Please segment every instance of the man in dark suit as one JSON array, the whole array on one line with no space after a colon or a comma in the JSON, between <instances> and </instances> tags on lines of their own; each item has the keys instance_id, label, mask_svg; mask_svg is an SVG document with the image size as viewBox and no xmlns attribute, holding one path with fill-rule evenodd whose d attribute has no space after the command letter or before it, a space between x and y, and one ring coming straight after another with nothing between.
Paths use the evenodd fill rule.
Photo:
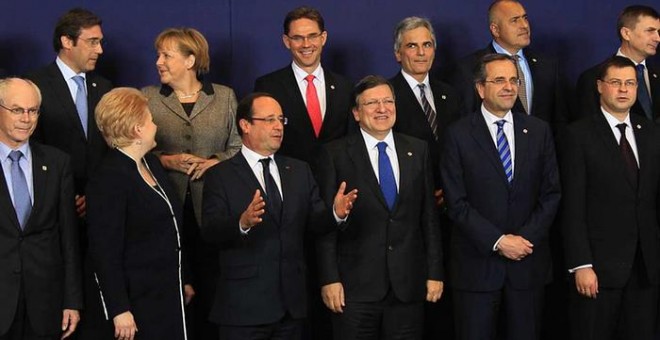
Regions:
<instances>
[{"instance_id":1,"label":"man in dark suit","mask_svg":"<svg viewBox=\"0 0 660 340\"><path fill-rule=\"evenodd\" d=\"M531 41L531 31L527 14L522 4L515 0L497 0L492 3L488 10L489 29L494 41L485 48L477 51L462 59L455 67L451 82L461 95L468 114L479 109L481 100L475 91L472 75L482 56L492 53L503 53L516 58L521 80L523 84L519 89L514 111L524 113L535 116L549 123L555 132L559 131L566 123L567 106L565 102L564 89L560 81L558 64L555 59L542 55L528 48Z\"/></svg>"},{"instance_id":2,"label":"man in dark suit","mask_svg":"<svg viewBox=\"0 0 660 340\"><path fill-rule=\"evenodd\" d=\"M586 114L584 118L568 127L565 138L561 142L563 199L561 220L566 254L566 269L575 276L571 286L569 315L572 339L652 339L655 331L658 297L660 242L658 238L658 195L660 191L660 135L653 123L641 116L629 114L636 98L638 82L634 63L625 57L614 56L604 62L599 69L597 87L600 97L600 110Z\"/></svg>"},{"instance_id":3,"label":"man in dark suit","mask_svg":"<svg viewBox=\"0 0 660 340\"><path fill-rule=\"evenodd\" d=\"M635 114L640 115L652 121L658 122L660 118L660 66L649 63L647 59L655 55L660 41L660 14L653 8L641 5L633 5L625 8L619 16L617 22L617 30L621 44L615 55L629 58L636 66L636 79L640 85L637 89L637 99L629 111ZM597 83L599 68L597 64L583 72L578 79L576 90L579 103L579 111L575 113L575 117L579 118L592 113L599 113L600 101L600 96L597 89Z\"/></svg>"},{"instance_id":4,"label":"man in dark suit","mask_svg":"<svg viewBox=\"0 0 660 340\"><path fill-rule=\"evenodd\" d=\"M0 181L0 229L0 248L2 252L0 263L0 340L45 339L54 340L67 337L73 333L80 319L78 310L82 308L82 295L78 236L74 205L73 182L68 156L57 149L30 141L30 137L37 124L41 96L37 87L31 81L15 78L0 80L0 160L2 164L2 177Z\"/></svg>"},{"instance_id":5,"label":"man in dark suit","mask_svg":"<svg viewBox=\"0 0 660 340\"><path fill-rule=\"evenodd\" d=\"M360 127L360 132L330 143L323 148L319 161L318 174L322 195L328 203L333 202L334 188L342 182L348 187L358 189L360 197L339 230L322 237L317 245L323 301L333 313L333 330L335 339L357 339L366 336L371 339L422 339L424 314L424 301L437 302L443 291L443 273L440 231L435 206L431 165L427 144L419 139L392 132L396 117L395 99L392 87L383 77L367 76L356 85L352 96L353 114Z\"/></svg>"},{"instance_id":6,"label":"man in dark suit","mask_svg":"<svg viewBox=\"0 0 660 340\"><path fill-rule=\"evenodd\" d=\"M98 290L86 252L86 226L84 222L85 208L85 187L91 174L100 162L107 150L107 146L95 124L94 113L96 105L102 96L112 88L109 81L93 72L98 59L103 52L102 44L103 36L100 18L87 10L78 8L69 11L59 18L54 31L53 42L57 57L53 63L27 76L40 88L43 98L40 111L40 123L34 133L34 139L44 144L53 146L69 154L72 161L76 208L80 221L80 229L84 264L85 314L78 335L83 338L100 339L101 335L95 333L104 318L98 294ZM113 334L109 331L103 334Z\"/></svg>"},{"instance_id":7,"label":"man in dark suit","mask_svg":"<svg viewBox=\"0 0 660 340\"><path fill-rule=\"evenodd\" d=\"M430 72L434 59L437 42L433 27L427 19L416 17L408 17L399 22L394 32L394 54L402 70L389 80L393 87L396 99L397 116L393 130L424 140L428 143L432 164L436 202L439 207L443 207L443 195L439 167L444 133L448 125L463 113L458 94L451 86L430 76ZM426 304L425 315L427 321L424 325L426 337L430 338L445 337L453 338L453 328L451 296L446 295L438 304ZM450 235L450 226L445 214L440 215L444 255L448 255ZM446 264L449 256L443 256ZM448 292L447 284L444 292Z\"/></svg>"},{"instance_id":8,"label":"man in dark suit","mask_svg":"<svg viewBox=\"0 0 660 340\"><path fill-rule=\"evenodd\" d=\"M205 239L219 246L220 276L210 318L219 325L220 339L301 339L302 320L307 314L306 275L303 238L305 229L309 228L316 232L328 232L336 228L336 223L318 194L318 188L308 165L301 161L276 154L281 144L287 120L275 98L265 93L255 93L244 98L238 106L236 119L243 144L240 152L232 158L210 169L206 176L203 197L202 234ZM337 220L345 217L356 198L356 189L344 195L343 183L334 198L334 210Z\"/></svg>"},{"instance_id":9,"label":"man in dark suit","mask_svg":"<svg viewBox=\"0 0 660 340\"><path fill-rule=\"evenodd\" d=\"M316 9L308 7L299 7L289 12L284 19L282 40L285 46L291 53L293 62L283 68L258 78L255 83L255 91L271 93L281 105L288 120L287 131L279 150L280 154L300 159L311 163L318 152L320 145L343 136L347 134L352 122L350 118L350 93L352 85L348 79L321 67L321 54L328 37L323 18Z\"/></svg>"},{"instance_id":10,"label":"man in dark suit","mask_svg":"<svg viewBox=\"0 0 660 340\"><path fill-rule=\"evenodd\" d=\"M552 133L547 123L532 116L512 111L520 84L514 58L502 54L491 54L483 57L475 77L476 88L483 102L480 109L449 127L441 167L445 195L453 225L450 273L453 287L457 339L492 339L504 335L505 339L538 339L540 335L540 316L543 306L543 288L551 277L548 231L553 221L560 199L559 179ZM498 329L498 318L502 321L504 329Z\"/></svg>"}]
</instances>

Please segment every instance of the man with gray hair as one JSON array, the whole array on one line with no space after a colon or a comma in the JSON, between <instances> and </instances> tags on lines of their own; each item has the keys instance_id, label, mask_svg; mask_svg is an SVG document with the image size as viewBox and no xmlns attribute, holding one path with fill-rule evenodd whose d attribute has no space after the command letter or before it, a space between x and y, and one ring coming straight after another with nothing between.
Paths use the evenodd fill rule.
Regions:
<instances>
[{"instance_id":1,"label":"man with gray hair","mask_svg":"<svg viewBox=\"0 0 660 340\"><path fill-rule=\"evenodd\" d=\"M69 156L55 148L30 141L40 115L41 94L36 85L28 80L16 78L0 79L0 162L2 166L0 182L0 247L2 254L0 261L0 340L45 339L54 340L68 337L75 331L80 319L78 310L82 308L81 268L74 200L74 186Z\"/></svg>"}]
</instances>

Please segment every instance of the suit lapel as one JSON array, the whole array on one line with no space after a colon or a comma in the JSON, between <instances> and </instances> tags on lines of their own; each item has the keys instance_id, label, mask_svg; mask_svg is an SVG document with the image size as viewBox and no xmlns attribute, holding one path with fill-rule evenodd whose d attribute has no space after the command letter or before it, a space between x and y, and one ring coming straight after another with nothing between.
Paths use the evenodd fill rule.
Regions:
<instances>
[{"instance_id":1,"label":"suit lapel","mask_svg":"<svg viewBox=\"0 0 660 340\"><path fill-rule=\"evenodd\" d=\"M515 180L519 177L526 165L528 157L529 133L534 133L537 131L529 131L527 127L527 118L521 114L515 113L513 114L514 122L515 147L511 150L515 158L514 169L514 176L512 185L516 185L517 181Z\"/></svg>"},{"instance_id":2,"label":"suit lapel","mask_svg":"<svg viewBox=\"0 0 660 340\"><path fill-rule=\"evenodd\" d=\"M660 117L660 75L655 68L647 62L647 67L648 71L649 81L651 89L651 93L650 93L652 101L652 105L654 109L654 116L656 119Z\"/></svg>"},{"instance_id":3,"label":"suit lapel","mask_svg":"<svg viewBox=\"0 0 660 340\"><path fill-rule=\"evenodd\" d=\"M636 190L637 185L631 182L630 178L626 172L627 171L619 147L618 141L602 112L593 115L592 118L596 127L597 134L599 135L613 162L613 166L615 166L621 177L626 179L627 182L633 190Z\"/></svg>"},{"instance_id":4,"label":"suit lapel","mask_svg":"<svg viewBox=\"0 0 660 340\"><path fill-rule=\"evenodd\" d=\"M292 68L290 66L285 69L284 75L281 86L286 90L293 106L291 112L283 112L289 119L298 122L292 124L302 131L306 131L307 134L316 138L312 124L308 114L306 106L302 96Z\"/></svg>"},{"instance_id":5,"label":"suit lapel","mask_svg":"<svg viewBox=\"0 0 660 340\"><path fill-rule=\"evenodd\" d=\"M648 125L648 120L643 119L634 115L630 115L631 120L631 124L635 138L635 142L637 147L639 170L638 188L642 188L646 187L642 181L646 178L645 173L649 168L652 163L650 159L648 159L649 147L650 149L648 132L650 128Z\"/></svg>"},{"instance_id":6,"label":"suit lapel","mask_svg":"<svg viewBox=\"0 0 660 340\"><path fill-rule=\"evenodd\" d=\"M361 133L356 133L348 136L347 139L348 148L347 153L353 164L355 169L361 169L369 174L362 176L360 176L366 183L370 190L372 190L375 196L382 205L387 209L389 209L380 188L376 174L375 174L367 152L366 145Z\"/></svg>"},{"instance_id":7,"label":"suit lapel","mask_svg":"<svg viewBox=\"0 0 660 340\"><path fill-rule=\"evenodd\" d=\"M0 171L0 208L6 217L11 221L15 229L20 232L20 225L18 220L16 214L11 198L9 191L11 189L7 187L6 178L4 174L4 171ZM0 160L1 162L6 160Z\"/></svg>"},{"instance_id":8,"label":"suit lapel","mask_svg":"<svg viewBox=\"0 0 660 340\"><path fill-rule=\"evenodd\" d=\"M212 101L214 97L214 94L208 94L204 91L200 91L199 94L197 101L196 101L190 116L189 119L192 120L197 115L209 106ZM181 106L180 103L179 106ZM185 111L184 114L185 116Z\"/></svg>"},{"instance_id":9,"label":"suit lapel","mask_svg":"<svg viewBox=\"0 0 660 340\"><path fill-rule=\"evenodd\" d=\"M276 154L275 157L278 170L280 177L280 181L282 193L282 210L281 219L280 223L285 224L282 222L286 220L288 216L288 212L287 197L290 199L295 191L295 186L296 180L294 175L290 164L285 158L281 157ZM291 207L292 209L296 209L298 207Z\"/></svg>"},{"instance_id":10,"label":"suit lapel","mask_svg":"<svg viewBox=\"0 0 660 340\"><path fill-rule=\"evenodd\" d=\"M341 116L333 111L333 104L335 100L334 98L336 90L336 82L334 77L331 73L324 70L325 83L326 103L326 108L319 136L329 133L325 131L330 127L335 126L335 124L331 124L332 121L340 117Z\"/></svg>"},{"instance_id":11,"label":"suit lapel","mask_svg":"<svg viewBox=\"0 0 660 340\"><path fill-rule=\"evenodd\" d=\"M535 82L539 80L534 75L538 75L541 64L538 57L531 51L524 49L522 54L524 55L530 70L530 74L532 78L532 89L537 89L538 87ZM536 96L532 92L532 108L537 107L540 96Z\"/></svg>"},{"instance_id":12,"label":"suit lapel","mask_svg":"<svg viewBox=\"0 0 660 340\"><path fill-rule=\"evenodd\" d=\"M161 93L161 100L166 107L167 107L174 113L181 118L186 121L190 121L190 117L186 114L174 91L173 91L168 95L166 96Z\"/></svg>"},{"instance_id":13,"label":"suit lapel","mask_svg":"<svg viewBox=\"0 0 660 340\"><path fill-rule=\"evenodd\" d=\"M49 173L49 169L42 149L36 144L32 143L30 146L32 155L32 167L33 183L34 201L30 216L27 221L25 229L28 230L31 225L31 221L34 215L42 209L41 207L45 202L47 196L46 194L49 187L47 184Z\"/></svg>"},{"instance_id":14,"label":"suit lapel","mask_svg":"<svg viewBox=\"0 0 660 340\"><path fill-rule=\"evenodd\" d=\"M472 121L472 127L471 134L473 138L482 150L486 157L504 182L506 182L508 187L508 181L503 166L489 130L483 117L480 111L473 112Z\"/></svg>"},{"instance_id":15,"label":"suit lapel","mask_svg":"<svg viewBox=\"0 0 660 340\"><path fill-rule=\"evenodd\" d=\"M394 134L394 138L399 168L399 188L397 197L393 211L397 211L400 202L402 201L402 197L407 194L411 187L414 175L413 166L415 157L420 157L411 146L407 141L401 138L396 134Z\"/></svg>"}]
</instances>

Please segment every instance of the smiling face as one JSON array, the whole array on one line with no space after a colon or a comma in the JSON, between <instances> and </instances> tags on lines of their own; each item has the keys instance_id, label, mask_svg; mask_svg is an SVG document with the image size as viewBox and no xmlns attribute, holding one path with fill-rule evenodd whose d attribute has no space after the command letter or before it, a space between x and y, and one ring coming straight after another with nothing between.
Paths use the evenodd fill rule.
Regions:
<instances>
[{"instance_id":1,"label":"smiling face","mask_svg":"<svg viewBox=\"0 0 660 340\"><path fill-rule=\"evenodd\" d=\"M103 35L101 26L97 25L87 28L81 28L79 37L75 40L67 36L60 37L62 48L59 53L60 58L76 73L94 71L98 58L103 53L103 49L101 43L103 39Z\"/></svg>"},{"instance_id":2,"label":"smiling face","mask_svg":"<svg viewBox=\"0 0 660 340\"><path fill-rule=\"evenodd\" d=\"M172 40L164 42L158 49L158 57L156 64L161 83L164 84L171 85L182 80L187 73L194 77L196 72L192 69L195 63L195 56L193 55L184 56L179 50L176 43Z\"/></svg>"},{"instance_id":3,"label":"smiling face","mask_svg":"<svg viewBox=\"0 0 660 340\"><path fill-rule=\"evenodd\" d=\"M0 141L11 148L16 149L27 142L36 127L38 119L38 115L30 115L24 112L19 115L17 115L4 108L0 108ZM0 98L2 106L12 109L16 108L29 109L39 109L40 103L39 97L33 86L21 79L12 79L3 94L3 98Z\"/></svg>"},{"instance_id":4,"label":"smiling face","mask_svg":"<svg viewBox=\"0 0 660 340\"><path fill-rule=\"evenodd\" d=\"M395 53L396 59L401 65L403 71L410 75L421 83L431 68L434 59L435 49L435 45L430 32L426 27L419 27L405 32L401 36L401 44L398 51Z\"/></svg>"},{"instance_id":5,"label":"smiling face","mask_svg":"<svg viewBox=\"0 0 660 340\"><path fill-rule=\"evenodd\" d=\"M317 22L306 18L302 18L290 22L288 35L282 35L284 45L290 50L293 60L297 65L308 73L313 72L318 66L320 62L322 51L327 39L327 32L321 31Z\"/></svg>"},{"instance_id":6,"label":"smiling face","mask_svg":"<svg viewBox=\"0 0 660 340\"><path fill-rule=\"evenodd\" d=\"M283 137L284 131L284 126L281 120L284 116L281 108L278 102L274 99L270 97L257 97L252 104L252 118L262 119L275 118L271 121L241 119L239 123L243 132L242 137L243 143L251 150L263 156L269 156L275 153L280 147Z\"/></svg>"},{"instance_id":7,"label":"smiling face","mask_svg":"<svg viewBox=\"0 0 660 340\"><path fill-rule=\"evenodd\" d=\"M494 5L491 11L491 15L490 32L496 42L510 53L513 54L526 47L530 44L531 38L530 27L526 11L521 4L513 1L501 1Z\"/></svg>"},{"instance_id":8,"label":"smiling face","mask_svg":"<svg viewBox=\"0 0 660 340\"><path fill-rule=\"evenodd\" d=\"M394 102L394 96L389 86L384 84L366 90L357 97L357 106L352 111L355 119L359 124L360 128L378 140L383 140L392 128L396 120L396 108Z\"/></svg>"},{"instance_id":9,"label":"smiling face","mask_svg":"<svg viewBox=\"0 0 660 340\"><path fill-rule=\"evenodd\" d=\"M612 66L608 68L605 78L597 81L597 87L600 94L600 103L603 108L612 115L625 117L636 101L637 87L626 86L625 82L632 83L636 82L636 70L632 67L625 67L621 68ZM620 82L621 86L613 85L611 81Z\"/></svg>"},{"instance_id":10,"label":"smiling face","mask_svg":"<svg viewBox=\"0 0 660 340\"><path fill-rule=\"evenodd\" d=\"M509 110L513 107L517 98L518 87L511 82L518 78L516 66L510 60L495 60L485 65L486 75L485 82L481 83L477 83L477 90L483 101L484 107L491 113L499 117L504 117ZM503 80L502 84L496 84L492 81L500 81Z\"/></svg>"}]
</instances>

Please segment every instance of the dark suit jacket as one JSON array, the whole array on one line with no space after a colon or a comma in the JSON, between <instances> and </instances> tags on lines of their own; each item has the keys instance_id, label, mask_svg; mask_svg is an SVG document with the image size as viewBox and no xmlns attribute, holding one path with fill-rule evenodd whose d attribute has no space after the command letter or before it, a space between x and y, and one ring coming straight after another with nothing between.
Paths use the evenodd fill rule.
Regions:
<instances>
[{"instance_id":1,"label":"dark suit jacket","mask_svg":"<svg viewBox=\"0 0 660 340\"><path fill-rule=\"evenodd\" d=\"M32 138L44 144L57 147L71 156L76 194L83 194L90 174L100 162L108 148L95 123L94 114L97 103L104 94L111 90L112 86L108 80L92 72L86 73L86 78L88 98L88 137L86 138L73 100L65 80L55 62L26 76L39 87L42 95L41 112L38 125Z\"/></svg>"},{"instance_id":2,"label":"dark suit jacket","mask_svg":"<svg viewBox=\"0 0 660 340\"><path fill-rule=\"evenodd\" d=\"M328 232L337 227L331 213L326 208L318 193L318 188L307 163L279 155L275 157L281 180L283 201L282 221L277 223L267 211L262 217L263 221L251 229L246 236L239 231L239 216L246 210L256 190L263 190L241 152L234 157L211 168L206 175L203 197L202 235L206 240L219 246L220 273L214 303L209 317L211 321L223 325L243 326L268 324L280 320L287 312L294 318L304 318L307 312L306 273L303 238L306 228L318 232Z\"/></svg>"},{"instance_id":3,"label":"dark suit jacket","mask_svg":"<svg viewBox=\"0 0 660 340\"><path fill-rule=\"evenodd\" d=\"M438 128L438 137L437 141L434 136L422 107L417 99L417 95L410 87L401 73L399 71L394 77L389 80L393 87L395 92L397 113L396 122L393 129L398 132L403 133L424 140L428 143L434 175L435 188L440 188L440 178L439 165L445 131L449 124L457 119L462 113L462 108L458 94L450 85L432 78L429 79L431 90L433 95L436 112Z\"/></svg>"},{"instance_id":4,"label":"dark suit jacket","mask_svg":"<svg viewBox=\"0 0 660 340\"><path fill-rule=\"evenodd\" d=\"M61 334L62 309L82 309L83 300L82 296L81 267L76 217L74 205L73 182L69 157L60 151L31 141L34 200L33 207L25 229L21 231L5 180L4 173L0 171L0 253L0 334L6 333L12 323L16 310L20 289L25 297L27 313L32 328L38 333L44 335Z\"/></svg>"},{"instance_id":5,"label":"dark suit jacket","mask_svg":"<svg viewBox=\"0 0 660 340\"><path fill-rule=\"evenodd\" d=\"M574 115L576 120L582 118L585 114L594 113L600 114L600 96L597 89L597 80L599 65L595 65L582 73L579 77L576 87L576 91L579 110ZM647 65L651 90L652 109L654 114L653 117L656 122L660 122L660 67L654 65L647 59ZM640 104L637 101L630 110L633 113L642 117L646 116Z\"/></svg>"},{"instance_id":6,"label":"dark suit jacket","mask_svg":"<svg viewBox=\"0 0 660 340\"><path fill-rule=\"evenodd\" d=\"M565 97L565 90L561 82L558 64L557 60L537 53L526 47L523 51L532 75L533 87L532 111L531 115L539 118L549 123L555 134L566 125L568 108ZM454 86L461 96L465 107L464 113L468 115L480 108L481 100L476 91L474 81L474 70L482 56L496 52L491 42L486 48L478 50L459 61L454 70L450 83ZM526 112L518 98L513 109L514 112Z\"/></svg>"},{"instance_id":7,"label":"dark suit jacket","mask_svg":"<svg viewBox=\"0 0 660 340\"><path fill-rule=\"evenodd\" d=\"M278 153L305 161L312 164L322 144L346 135L349 131L355 128L355 123L351 111L350 95L352 90L352 84L348 79L324 68L326 95L326 109L319 137L315 136L311 121L309 117L305 103L295 79L291 64L281 69L256 79L254 91L271 93L282 107L284 114L288 119L283 141Z\"/></svg>"},{"instance_id":8,"label":"dark suit jacket","mask_svg":"<svg viewBox=\"0 0 660 340\"><path fill-rule=\"evenodd\" d=\"M337 282L343 283L346 301L353 302L372 302L381 301L391 288L396 297L403 302L424 301L426 294L426 280L443 280L443 274L440 229L434 204L432 176L427 144L415 138L395 133L394 138L400 171L400 181L398 197L392 212L388 208L370 162L362 133L356 133L326 145L322 151L318 176L324 198L328 205L332 204L336 189L343 180L347 182L347 190L358 189L358 197L347 220L340 229L321 238L317 245L320 281L321 285Z\"/></svg>"},{"instance_id":9,"label":"dark suit jacket","mask_svg":"<svg viewBox=\"0 0 660 340\"><path fill-rule=\"evenodd\" d=\"M637 186L631 183L627 176L617 141L600 109L569 126L566 135L560 140L563 195L561 220L567 269L591 263L597 275L600 287L623 288L629 279L637 247L641 251L643 268L653 285L657 284L660 261L660 237L658 217L658 208L660 189L660 135L656 127L642 116L630 115L638 152L640 167Z\"/></svg>"},{"instance_id":10,"label":"dark suit jacket","mask_svg":"<svg viewBox=\"0 0 660 340\"><path fill-rule=\"evenodd\" d=\"M535 117L514 113L515 152L514 181L509 185L495 145L480 110L464 118L449 127L441 166L445 195L449 210L449 216L454 222L451 245L451 273L454 287L462 290L479 291L492 291L501 289L505 284L517 289L539 288L550 279L551 273L548 233L559 204L560 194L558 171L552 134L547 124ZM503 233L520 235L534 244L533 254L520 261L510 261L491 249Z\"/></svg>"}]
</instances>

